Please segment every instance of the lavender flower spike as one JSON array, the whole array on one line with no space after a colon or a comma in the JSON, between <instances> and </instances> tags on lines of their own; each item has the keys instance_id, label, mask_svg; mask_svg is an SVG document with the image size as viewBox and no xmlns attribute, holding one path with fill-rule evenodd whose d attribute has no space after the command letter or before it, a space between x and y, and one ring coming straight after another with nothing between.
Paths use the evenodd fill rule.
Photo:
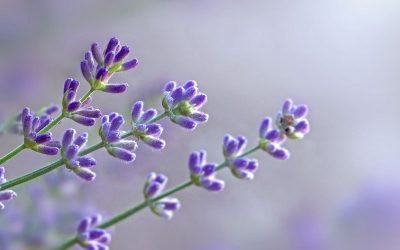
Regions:
<instances>
[{"instance_id":1,"label":"lavender flower spike","mask_svg":"<svg viewBox=\"0 0 400 250\"><path fill-rule=\"evenodd\" d=\"M134 152L137 148L137 144L135 141L131 140L122 139L121 136L124 131L120 131L120 127L124 124L124 120L123 116L122 116L117 113L110 113L112 114L102 116L102 124L99 130L99 134L102 140L105 145L105 147L109 154L113 156L126 162L133 162L137 156Z\"/></svg>"},{"instance_id":2,"label":"lavender flower spike","mask_svg":"<svg viewBox=\"0 0 400 250\"><path fill-rule=\"evenodd\" d=\"M8 201L12 199L18 195L13 191L11 190L3 190L1 191L0 192L0 209L4 209L5 207L6 206L2 203L5 201ZM5 177L5 168L1 166L0 167L0 184L2 184L6 182L7 181Z\"/></svg>"},{"instance_id":3,"label":"lavender flower spike","mask_svg":"<svg viewBox=\"0 0 400 250\"><path fill-rule=\"evenodd\" d=\"M261 149L267 152L272 156L277 159L284 160L289 159L290 155L289 151L281 146L286 139L285 134L282 134L280 130L272 128L272 119L269 117L265 117L262 121L260 126L259 133L260 138L259 145Z\"/></svg>"},{"instance_id":4,"label":"lavender flower spike","mask_svg":"<svg viewBox=\"0 0 400 250\"><path fill-rule=\"evenodd\" d=\"M159 150L164 148L166 144L165 141L159 138L163 131L162 125L155 123L148 123L157 115L157 111L154 109L149 109L145 111L143 109L143 101L138 101L133 105L131 114L132 120L133 135L144 142L146 144L155 149Z\"/></svg>"},{"instance_id":5,"label":"lavender flower spike","mask_svg":"<svg viewBox=\"0 0 400 250\"><path fill-rule=\"evenodd\" d=\"M181 205L178 199L170 197L166 197L159 200L153 202L152 199L158 197L164 189L166 185L167 181L167 177L161 174L157 174L153 172L149 174L144 187L144 196L146 200L150 205L149 206L152 212L157 215L161 217L165 218L169 220L173 217L175 211L179 210Z\"/></svg>"},{"instance_id":6,"label":"lavender flower spike","mask_svg":"<svg viewBox=\"0 0 400 250\"><path fill-rule=\"evenodd\" d=\"M95 227L98 226L102 220L102 217L99 215L95 215L90 217L85 217L79 224L77 230L78 235L77 240L78 238L78 244L83 248L89 250L108 250L109 248L108 244L111 242L111 234L104 229L99 228Z\"/></svg>"},{"instance_id":7,"label":"lavender flower spike","mask_svg":"<svg viewBox=\"0 0 400 250\"><path fill-rule=\"evenodd\" d=\"M230 169L231 169L232 174L236 177L240 179L251 180L254 178L254 174L258 167L258 161L254 159L250 159L239 156L242 154L247 143L247 139L243 136L234 137L228 134L229 135L225 135L223 143L223 153Z\"/></svg>"},{"instance_id":8,"label":"lavender flower spike","mask_svg":"<svg viewBox=\"0 0 400 250\"><path fill-rule=\"evenodd\" d=\"M204 94L199 92L195 81L187 81L184 85L180 86L176 86L176 82L168 82L164 89L165 92L162 104L164 108L173 122L187 129L191 130L195 129L196 125L199 123L208 122L208 114L204 113L198 110L207 102L207 96Z\"/></svg>"},{"instance_id":9,"label":"lavender flower spike","mask_svg":"<svg viewBox=\"0 0 400 250\"><path fill-rule=\"evenodd\" d=\"M79 85L79 81L72 79L66 79L64 86L64 95L62 104L63 108L63 112L64 116L69 118L80 124L87 126L93 126L95 123L97 117L98 119L101 115L101 111L98 109L94 109L91 105L92 99L93 98L89 97L82 102L78 100L76 100L76 96Z\"/></svg>"},{"instance_id":10,"label":"lavender flower spike","mask_svg":"<svg viewBox=\"0 0 400 250\"><path fill-rule=\"evenodd\" d=\"M309 123L306 117L308 113L308 106L303 104L299 105L294 105L292 99L286 99L283 105L282 110L277 113L276 123L278 127L288 138L293 139L302 139L308 132L309 134L310 127Z\"/></svg>"},{"instance_id":11,"label":"lavender flower spike","mask_svg":"<svg viewBox=\"0 0 400 250\"><path fill-rule=\"evenodd\" d=\"M221 180L215 178L215 173L217 164L213 163L206 163L206 151L194 151L189 158L189 163L188 163L191 176L191 179L195 185L202 187L210 191L219 191L223 190L225 186L225 182Z\"/></svg>"},{"instance_id":12,"label":"lavender flower spike","mask_svg":"<svg viewBox=\"0 0 400 250\"><path fill-rule=\"evenodd\" d=\"M91 51L87 52L84 59L81 63L81 70L84 77L91 87L93 89L111 93L120 93L125 91L128 85L125 83L108 83L109 80L114 73L128 70L137 66L138 62L137 58L127 61L125 60L130 52L130 48L127 46L121 46L119 40L113 37L110 40L104 52L101 52L99 44L95 43L91 45Z\"/></svg>"},{"instance_id":13,"label":"lavender flower spike","mask_svg":"<svg viewBox=\"0 0 400 250\"><path fill-rule=\"evenodd\" d=\"M62 144L61 155L67 168L83 179L87 181L91 181L95 179L96 175L90 168L97 164L94 158L87 156L79 156L79 152L84 148L86 143L88 140L88 133L83 133L80 135L75 137L76 131L73 129L69 129L65 131L62 140Z\"/></svg>"},{"instance_id":14,"label":"lavender flower spike","mask_svg":"<svg viewBox=\"0 0 400 250\"><path fill-rule=\"evenodd\" d=\"M31 112L29 108L24 108L21 114L21 118L23 130L24 138L24 143L25 147L37 152L49 155L54 155L58 154L60 146L58 141L52 141L52 133L48 132L39 135L39 131L51 122L51 118L46 114L42 115L39 117L35 117Z\"/></svg>"}]
</instances>

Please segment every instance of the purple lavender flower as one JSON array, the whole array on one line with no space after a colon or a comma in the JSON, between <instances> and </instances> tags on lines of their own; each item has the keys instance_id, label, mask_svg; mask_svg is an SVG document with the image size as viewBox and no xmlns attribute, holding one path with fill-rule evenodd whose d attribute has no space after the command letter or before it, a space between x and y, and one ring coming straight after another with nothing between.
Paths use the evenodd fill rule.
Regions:
<instances>
[{"instance_id":1,"label":"purple lavender flower","mask_svg":"<svg viewBox=\"0 0 400 250\"><path fill-rule=\"evenodd\" d=\"M240 179L252 180L254 178L254 174L258 167L258 161L255 159L249 159L241 156L247 144L247 139L243 136L234 137L228 134L229 135L225 135L223 143L223 153L227 163L231 171L234 176Z\"/></svg>"},{"instance_id":2,"label":"purple lavender flower","mask_svg":"<svg viewBox=\"0 0 400 250\"><path fill-rule=\"evenodd\" d=\"M168 179L165 175L159 174L153 172L148 175L144 188L144 196L147 201L150 205L149 205L152 212L157 215L161 217L165 218L169 220L173 217L175 211L179 210L181 205L178 199L171 197L166 197L156 201L151 200L155 198L162 193L166 185Z\"/></svg>"},{"instance_id":3,"label":"purple lavender flower","mask_svg":"<svg viewBox=\"0 0 400 250\"><path fill-rule=\"evenodd\" d=\"M191 175L191 179L193 183L210 191L219 191L223 190L225 186L225 182L221 180L215 178L216 169L218 164L212 163L206 163L206 151L194 151L189 157L189 163L188 161L189 168Z\"/></svg>"},{"instance_id":4,"label":"purple lavender flower","mask_svg":"<svg viewBox=\"0 0 400 250\"><path fill-rule=\"evenodd\" d=\"M143 105L144 105L142 101L138 101L133 105L131 114L132 120L133 135L151 147L158 150L165 148L165 141L159 138L163 131L162 125L155 123L151 123L151 120L157 115L157 111L154 109L149 109L145 111L143 109Z\"/></svg>"},{"instance_id":5,"label":"purple lavender flower","mask_svg":"<svg viewBox=\"0 0 400 250\"><path fill-rule=\"evenodd\" d=\"M2 203L5 201L8 201L12 199L18 195L13 191L11 190L3 190L1 191L0 192L0 209L4 209L5 207L6 206ZM2 184L6 182L7 181L5 177L5 168L1 166L0 167L0 184Z\"/></svg>"},{"instance_id":6,"label":"purple lavender flower","mask_svg":"<svg viewBox=\"0 0 400 250\"><path fill-rule=\"evenodd\" d=\"M310 128L308 120L306 118L308 111L308 106L303 104L299 105L294 105L292 99L286 99L283 105L282 110L277 113L276 123L278 127L288 138L293 139L299 139L304 138L305 134L309 133Z\"/></svg>"},{"instance_id":7,"label":"purple lavender flower","mask_svg":"<svg viewBox=\"0 0 400 250\"><path fill-rule=\"evenodd\" d=\"M137 143L132 140L126 140L121 138L124 131L120 131L121 126L124 124L124 120L123 116L116 113L111 113L108 115L104 115L102 118L102 124L99 130L99 134L102 140L105 145L105 147L109 154L113 156L126 162L133 162L137 155L133 152L137 149Z\"/></svg>"},{"instance_id":8,"label":"purple lavender flower","mask_svg":"<svg viewBox=\"0 0 400 250\"><path fill-rule=\"evenodd\" d=\"M79 224L77 229L78 235L78 241L79 245L88 250L108 250L109 248L108 244L111 242L111 234L105 230L97 227L100 223L102 219L101 215L96 215L84 218Z\"/></svg>"},{"instance_id":9,"label":"purple lavender flower","mask_svg":"<svg viewBox=\"0 0 400 250\"><path fill-rule=\"evenodd\" d=\"M95 43L91 45L91 50L85 54L85 59L81 63L81 70L84 77L93 89L111 93L120 93L125 91L128 85L125 83L108 83L109 80L114 73L128 70L137 66L138 62L137 58L127 61L125 60L130 52L129 46L121 46L117 38L111 38L106 48L102 54L99 44Z\"/></svg>"},{"instance_id":10,"label":"purple lavender flower","mask_svg":"<svg viewBox=\"0 0 400 250\"><path fill-rule=\"evenodd\" d=\"M289 159L290 155L289 151L281 146L286 138L284 134L282 134L280 130L272 128L272 119L269 117L265 117L262 121L260 126L259 133L260 139L259 144L261 149L267 152L272 156L277 159L284 160Z\"/></svg>"},{"instance_id":11,"label":"purple lavender flower","mask_svg":"<svg viewBox=\"0 0 400 250\"><path fill-rule=\"evenodd\" d=\"M29 108L24 108L21 114L21 119L23 127L24 143L25 147L37 152L49 155L55 155L59 153L60 143L57 141L53 141L51 132L48 132L41 134L38 132L51 122L51 118L46 114L39 117L35 117L31 112Z\"/></svg>"},{"instance_id":12,"label":"purple lavender flower","mask_svg":"<svg viewBox=\"0 0 400 250\"><path fill-rule=\"evenodd\" d=\"M207 96L204 94L199 92L195 81L188 81L183 85L178 87L176 82L168 82L164 89L165 94L162 103L171 120L175 123L187 129L191 130L195 129L197 123L202 123L208 121L208 114L204 113L198 110L207 102Z\"/></svg>"},{"instance_id":13,"label":"purple lavender flower","mask_svg":"<svg viewBox=\"0 0 400 250\"><path fill-rule=\"evenodd\" d=\"M86 143L88 140L88 133L83 133L75 137L76 131L73 129L69 129L65 131L62 139L62 143L61 154L65 164L67 168L83 179L87 181L91 181L95 179L96 175L90 168L97 164L94 158L87 156L79 156L79 152L84 148Z\"/></svg>"},{"instance_id":14,"label":"purple lavender flower","mask_svg":"<svg viewBox=\"0 0 400 250\"><path fill-rule=\"evenodd\" d=\"M69 118L82 125L87 126L93 126L96 120L95 119L101 117L101 111L98 109L94 109L91 105L92 99L90 96L82 102L80 100L76 100L76 96L79 85L79 81L72 79L67 79L65 82L64 87L63 108L64 116Z\"/></svg>"}]
</instances>

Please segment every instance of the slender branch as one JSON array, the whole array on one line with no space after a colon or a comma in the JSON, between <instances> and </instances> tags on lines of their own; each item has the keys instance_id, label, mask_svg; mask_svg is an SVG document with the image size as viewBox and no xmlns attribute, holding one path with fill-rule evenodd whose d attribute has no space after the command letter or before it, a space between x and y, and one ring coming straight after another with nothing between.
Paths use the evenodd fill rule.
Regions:
<instances>
[{"instance_id":1,"label":"slender branch","mask_svg":"<svg viewBox=\"0 0 400 250\"><path fill-rule=\"evenodd\" d=\"M0 164L2 164L14 157L24 150L26 148L23 143L13 150L2 157L0 159ZM62 112L53 120L39 131L37 132L40 133L44 133L48 131L55 126L61 122L61 120L65 118L65 116L63 112ZM95 91L94 89L90 89L87 93L85 93L83 97L80 100L80 102L84 102L87 98L89 98L91 94Z\"/></svg>"},{"instance_id":2,"label":"slender branch","mask_svg":"<svg viewBox=\"0 0 400 250\"><path fill-rule=\"evenodd\" d=\"M63 160L61 159L60 159L48 165L37 170L22 176L16 178L6 182L0 185L0 191L3 190L13 187L32 180L41 176L56 169L64 164ZM104 142L100 142L80 152L80 156L86 155L99 149L105 146ZM157 121L167 116L167 114L166 113L162 113L151 120L147 123L152 123ZM123 134L121 138L125 138L131 135L132 135L132 131L130 131Z\"/></svg>"},{"instance_id":3,"label":"slender branch","mask_svg":"<svg viewBox=\"0 0 400 250\"><path fill-rule=\"evenodd\" d=\"M190 179L164 192L150 200L149 202L145 200L126 210L116 215L98 226L100 228L104 229L112 226L143 210L147 207L152 203L162 199L166 197L181 191L193 185L193 183ZM54 250L64 250L68 249L78 243L77 237L73 237L65 242L61 245ZM245 152L237 157L238 158L246 156L251 154L261 148L257 146ZM217 166L217 172L228 166L228 162L224 161Z\"/></svg>"}]
</instances>

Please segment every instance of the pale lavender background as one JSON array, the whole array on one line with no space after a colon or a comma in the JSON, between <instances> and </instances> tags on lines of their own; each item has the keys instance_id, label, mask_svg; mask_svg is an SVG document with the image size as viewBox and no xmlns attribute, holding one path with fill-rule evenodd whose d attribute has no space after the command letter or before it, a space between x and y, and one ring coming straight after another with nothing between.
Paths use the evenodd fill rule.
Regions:
<instances>
[{"instance_id":1,"label":"pale lavender background","mask_svg":"<svg viewBox=\"0 0 400 250\"><path fill-rule=\"evenodd\" d=\"M257 153L261 167L253 182L238 181L225 172L221 175L227 182L227 190L217 195L193 188L178 195L184 205L172 222L166 222L146 211L118 225L113 232L113 249L163 250L168 249L218 250L267 249L397 249L400 244L399 145L399 113L400 3L393 0L293 1L214 1L208 0L172 1L5 1L0 4L0 116L4 117L26 106L37 108L47 104L59 102L63 80L68 77L80 78L79 62L92 41L104 43L113 35L131 47L141 66L117 78L130 83L129 91L119 97L96 92L96 105L104 111L127 112L131 103L160 89L164 81L196 79L202 90L209 95L209 103L205 108L211 117L208 124L199 126L195 132L189 133L165 121L168 146L163 152L154 152L143 146L139 152L137 161L131 165L122 164L100 152L94 154L100 163L97 167L98 177L91 186L95 192L89 201L110 216L142 199L141 190L145 174L150 171L161 171L169 176L171 186L185 180L187 155L194 149L208 149L210 161L221 161L220 144L224 133L248 135L251 144L256 143L258 123L264 115L274 115L284 98L289 97L310 107L311 134L303 141L287 143L293 155L289 161L279 162L262 153ZM9 176L14 177L47 162L47 157L25 151L20 157L7 163ZM12 135L1 136L1 155L20 143L20 138ZM66 120L62 128L73 126L86 129ZM54 132L58 137L62 131L59 126ZM97 141L95 133L90 138Z\"/></svg>"}]
</instances>

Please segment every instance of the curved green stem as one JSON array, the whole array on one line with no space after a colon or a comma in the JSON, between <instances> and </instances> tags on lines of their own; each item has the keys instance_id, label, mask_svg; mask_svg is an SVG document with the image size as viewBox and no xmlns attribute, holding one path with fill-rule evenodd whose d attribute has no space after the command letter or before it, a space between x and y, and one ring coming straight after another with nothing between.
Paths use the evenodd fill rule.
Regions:
<instances>
[{"instance_id":1,"label":"curved green stem","mask_svg":"<svg viewBox=\"0 0 400 250\"><path fill-rule=\"evenodd\" d=\"M2 157L0 159L0 164L2 164L15 156L25 149L25 145L23 144L20 145Z\"/></svg>"},{"instance_id":2,"label":"curved green stem","mask_svg":"<svg viewBox=\"0 0 400 250\"><path fill-rule=\"evenodd\" d=\"M164 192L150 200L150 202L145 200L126 210L118 214L106 221L99 225L98 227L104 229L114 225L141 211L147 207L152 203L183 190L193 185L194 184L190 179ZM68 240L54 250L64 250L68 249L78 243L78 239L75 237ZM237 158L243 157L253 153L254 152L261 148L257 146L253 148L238 156ZM228 165L228 161L224 161L217 166L217 171L219 171Z\"/></svg>"},{"instance_id":3,"label":"curved green stem","mask_svg":"<svg viewBox=\"0 0 400 250\"><path fill-rule=\"evenodd\" d=\"M48 165L37 170L27 174L11 180L4 183L0 185L0 191L3 190L13 187L32 180L41 176L49 172L54 170L59 167L63 165L64 163L62 159L60 159ZM86 155L99 149L105 146L106 145L102 141L98 143L93 145L84 150L79 153L80 156ZM147 123L152 123L166 117L165 113L162 113L151 120ZM130 131L123 134L121 138L125 138L131 135L132 135L132 131Z\"/></svg>"}]
</instances>

